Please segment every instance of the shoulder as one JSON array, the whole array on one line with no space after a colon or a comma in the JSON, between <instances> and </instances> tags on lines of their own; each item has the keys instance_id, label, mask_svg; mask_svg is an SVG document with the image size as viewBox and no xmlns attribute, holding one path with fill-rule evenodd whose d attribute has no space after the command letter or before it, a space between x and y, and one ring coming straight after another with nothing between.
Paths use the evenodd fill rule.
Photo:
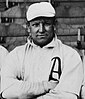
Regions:
<instances>
[{"instance_id":1,"label":"shoulder","mask_svg":"<svg viewBox=\"0 0 85 99\"><path fill-rule=\"evenodd\" d=\"M27 44L19 46L18 46L12 50L9 54L20 53L22 53L24 50Z\"/></svg>"},{"instance_id":2,"label":"shoulder","mask_svg":"<svg viewBox=\"0 0 85 99\"><path fill-rule=\"evenodd\" d=\"M71 56L72 57L73 56L81 58L80 57L80 56L77 50L76 50L70 46L67 45L63 43L59 40L58 41L58 45L59 45L62 52L65 57L67 56Z\"/></svg>"},{"instance_id":3,"label":"shoulder","mask_svg":"<svg viewBox=\"0 0 85 99\"><path fill-rule=\"evenodd\" d=\"M8 50L4 47L0 45L0 51L4 52L8 52Z\"/></svg>"},{"instance_id":4,"label":"shoulder","mask_svg":"<svg viewBox=\"0 0 85 99\"><path fill-rule=\"evenodd\" d=\"M68 54L80 56L77 50L73 48L70 46L63 44L63 48L64 52Z\"/></svg>"},{"instance_id":5,"label":"shoulder","mask_svg":"<svg viewBox=\"0 0 85 99\"><path fill-rule=\"evenodd\" d=\"M7 49L4 47L0 45L0 59L2 58L6 58L4 57L9 53Z\"/></svg>"},{"instance_id":6,"label":"shoulder","mask_svg":"<svg viewBox=\"0 0 85 99\"><path fill-rule=\"evenodd\" d=\"M25 50L27 45L27 43L24 45L18 46L15 48L8 54L6 59L9 60L7 59L14 60L15 60L23 58L24 54L25 54Z\"/></svg>"},{"instance_id":7,"label":"shoulder","mask_svg":"<svg viewBox=\"0 0 85 99\"><path fill-rule=\"evenodd\" d=\"M1 65L4 61L9 52L8 51L6 48L0 45L0 69L2 66Z\"/></svg>"},{"instance_id":8,"label":"shoulder","mask_svg":"<svg viewBox=\"0 0 85 99\"><path fill-rule=\"evenodd\" d=\"M9 53L5 59L5 63L4 61L5 65L8 64L12 64L14 66L15 63L17 67L17 63L19 66L19 62L22 62L19 60L23 59L24 52L23 54L23 52L26 45L20 45L22 46L18 46L15 48L10 52Z\"/></svg>"}]
</instances>

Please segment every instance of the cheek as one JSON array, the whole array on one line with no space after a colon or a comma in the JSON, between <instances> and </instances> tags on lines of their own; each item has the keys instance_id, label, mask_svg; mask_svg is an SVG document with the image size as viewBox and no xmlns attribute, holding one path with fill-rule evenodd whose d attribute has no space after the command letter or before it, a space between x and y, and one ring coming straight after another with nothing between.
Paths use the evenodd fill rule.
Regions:
<instances>
[{"instance_id":1,"label":"cheek","mask_svg":"<svg viewBox=\"0 0 85 99\"><path fill-rule=\"evenodd\" d=\"M32 39L33 38L35 38L35 34L36 36L35 32L31 32Z\"/></svg>"},{"instance_id":2,"label":"cheek","mask_svg":"<svg viewBox=\"0 0 85 99\"><path fill-rule=\"evenodd\" d=\"M31 35L34 36L36 33L36 29L32 28L30 30Z\"/></svg>"},{"instance_id":3,"label":"cheek","mask_svg":"<svg viewBox=\"0 0 85 99\"><path fill-rule=\"evenodd\" d=\"M38 30L38 28L32 28L34 27L30 28L30 32L32 33L36 33Z\"/></svg>"},{"instance_id":4,"label":"cheek","mask_svg":"<svg viewBox=\"0 0 85 99\"><path fill-rule=\"evenodd\" d=\"M48 35L51 37L55 36L54 35L54 27L50 27L48 30Z\"/></svg>"},{"instance_id":5,"label":"cheek","mask_svg":"<svg viewBox=\"0 0 85 99\"><path fill-rule=\"evenodd\" d=\"M46 31L48 31L49 32L54 30L54 27L52 26L47 26L49 27L45 27Z\"/></svg>"}]
</instances>

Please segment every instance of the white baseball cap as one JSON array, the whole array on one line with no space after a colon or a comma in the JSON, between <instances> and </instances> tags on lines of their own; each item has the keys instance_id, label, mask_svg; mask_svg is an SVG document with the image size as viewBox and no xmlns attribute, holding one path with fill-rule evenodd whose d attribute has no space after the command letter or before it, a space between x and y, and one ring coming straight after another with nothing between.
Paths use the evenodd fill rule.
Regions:
<instances>
[{"instance_id":1,"label":"white baseball cap","mask_svg":"<svg viewBox=\"0 0 85 99\"><path fill-rule=\"evenodd\" d=\"M55 10L51 4L52 3L46 2L42 2L38 3L35 3L29 6L29 7L26 14L27 21L31 21L33 19L39 17L43 17L41 16L46 17L54 17L55 15Z\"/></svg>"}]
</instances>

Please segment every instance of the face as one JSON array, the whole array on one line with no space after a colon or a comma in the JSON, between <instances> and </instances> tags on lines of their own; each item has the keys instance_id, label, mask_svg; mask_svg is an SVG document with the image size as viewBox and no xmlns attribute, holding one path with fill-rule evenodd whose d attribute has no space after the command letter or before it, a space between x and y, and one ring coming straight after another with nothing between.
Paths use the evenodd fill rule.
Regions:
<instances>
[{"instance_id":1,"label":"face","mask_svg":"<svg viewBox=\"0 0 85 99\"><path fill-rule=\"evenodd\" d=\"M42 18L37 18L33 20L29 23L30 34L34 43L39 46L42 47L46 45L51 42L54 36L54 23L53 25L54 21L53 18L52 18L40 17Z\"/></svg>"}]
</instances>

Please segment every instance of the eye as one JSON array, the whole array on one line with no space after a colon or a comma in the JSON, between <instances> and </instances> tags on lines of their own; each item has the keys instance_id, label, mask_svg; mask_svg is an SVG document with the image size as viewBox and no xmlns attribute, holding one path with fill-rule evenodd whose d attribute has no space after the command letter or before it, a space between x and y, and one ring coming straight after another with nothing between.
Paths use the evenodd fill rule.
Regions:
<instances>
[{"instance_id":1,"label":"eye","mask_svg":"<svg viewBox=\"0 0 85 99\"><path fill-rule=\"evenodd\" d=\"M39 23L36 23L32 24L32 26L37 27L39 26Z\"/></svg>"},{"instance_id":2,"label":"eye","mask_svg":"<svg viewBox=\"0 0 85 99\"><path fill-rule=\"evenodd\" d=\"M46 27L47 26L51 26L53 24L49 22L45 22Z\"/></svg>"}]
</instances>

